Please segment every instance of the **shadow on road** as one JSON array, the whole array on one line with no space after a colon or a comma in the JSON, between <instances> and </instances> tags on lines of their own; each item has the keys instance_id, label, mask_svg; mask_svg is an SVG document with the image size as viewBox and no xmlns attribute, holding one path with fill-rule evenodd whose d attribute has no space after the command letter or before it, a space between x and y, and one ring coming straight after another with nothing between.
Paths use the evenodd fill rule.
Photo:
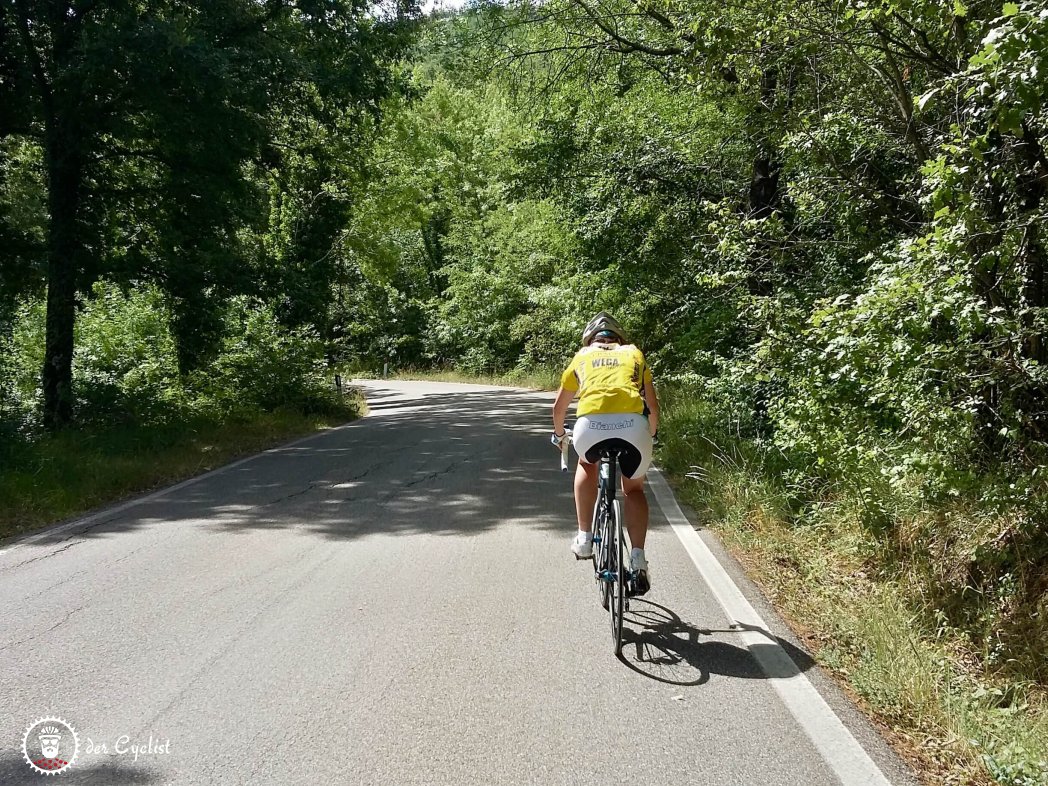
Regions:
<instances>
[{"instance_id":1,"label":"shadow on road","mask_svg":"<svg viewBox=\"0 0 1048 786\"><path fill-rule=\"evenodd\" d=\"M623 633L623 650L621 659L628 668L656 681L683 686L697 686L706 683L712 674L741 679L787 678L809 670L814 664L813 659L801 649L763 629L740 625L727 629L717 630L696 628L684 621L671 609L642 598L632 598ZM782 648L789 657L793 669L784 669L782 673L765 673L756 657L756 647ZM755 630L768 638L767 643L748 646L738 646L725 641L709 639L716 634L740 633Z\"/></svg>"},{"instance_id":2,"label":"shadow on road","mask_svg":"<svg viewBox=\"0 0 1048 786\"><path fill-rule=\"evenodd\" d=\"M85 760L82 753L71 767L56 775L53 782L59 782L65 784L108 786L145 786L164 782L165 778L162 773L149 769L142 764L125 763L116 757L110 757L100 760ZM4 751L0 756L0 782L7 786L25 786L50 782L47 777L31 769L19 753Z\"/></svg>"},{"instance_id":3,"label":"shadow on road","mask_svg":"<svg viewBox=\"0 0 1048 786\"><path fill-rule=\"evenodd\" d=\"M199 521L226 533L286 528L305 534L345 540L376 534L413 534L472 535L507 521L553 530L570 526L574 519L571 480L559 471L558 456L548 443L550 401L535 392L509 389L433 393L409 399L400 390L368 387L370 416L309 440L273 450L167 493L91 522L85 529L39 540L32 546L47 548L71 538L100 537L140 527Z\"/></svg>"}]
</instances>

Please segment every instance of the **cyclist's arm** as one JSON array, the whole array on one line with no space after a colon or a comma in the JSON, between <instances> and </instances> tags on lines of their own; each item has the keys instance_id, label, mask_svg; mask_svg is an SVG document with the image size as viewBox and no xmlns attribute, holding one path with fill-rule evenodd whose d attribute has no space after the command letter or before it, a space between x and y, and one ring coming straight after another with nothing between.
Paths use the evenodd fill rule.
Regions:
<instances>
[{"instance_id":1,"label":"cyclist's arm","mask_svg":"<svg viewBox=\"0 0 1048 786\"><path fill-rule=\"evenodd\" d=\"M649 423L649 430L654 435L658 430L660 410L658 399L653 382L650 379L645 381L644 388L644 400L649 411L648 417Z\"/></svg>"},{"instance_id":2,"label":"cyclist's arm","mask_svg":"<svg viewBox=\"0 0 1048 786\"><path fill-rule=\"evenodd\" d=\"M562 387L559 388L553 407L553 421L554 433L559 435L564 433L565 429L565 421L570 404L576 392Z\"/></svg>"}]
</instances>

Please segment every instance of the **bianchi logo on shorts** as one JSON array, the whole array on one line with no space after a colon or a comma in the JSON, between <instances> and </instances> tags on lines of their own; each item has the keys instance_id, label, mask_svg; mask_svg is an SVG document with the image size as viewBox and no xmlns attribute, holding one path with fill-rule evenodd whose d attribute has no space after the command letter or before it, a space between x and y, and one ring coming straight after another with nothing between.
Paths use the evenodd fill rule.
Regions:
<instances>
[{"instance_id":1,"label":"bianchi logo on shorts","mask_svg":"<svg viewBox=\"0 0 1048 786\"><path fill-rule=\"evenodd\" d=\"M22 752L25 760L33 770L41 774L48 775L62 773L74 764L77 756L79 745L79 738L72 726L60 718L52 716L40 718L26 728L22 743Z\"/></svg>"},{"instance_id":2,"label":"bianchi logo on shorts","mask_svg":"<svg viewBox=\"0 0 1048 786\"><path fill-rule=\"evenodd\" d=\"M623 430L633 428L635 419L630 417L630 419L614 423L610 423L590 420L589 427L592 430L608 431L613 430Z\"/></svg>"}]
</instances>

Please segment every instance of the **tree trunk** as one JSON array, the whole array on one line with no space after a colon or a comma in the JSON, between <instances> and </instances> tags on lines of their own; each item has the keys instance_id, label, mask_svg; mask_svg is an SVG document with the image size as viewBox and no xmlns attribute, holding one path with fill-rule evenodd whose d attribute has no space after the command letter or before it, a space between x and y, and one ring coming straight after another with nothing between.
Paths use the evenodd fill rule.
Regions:
<instances>
[{"instance_id":1,"label":"tree trunk","mask_svg":"<svg viewBox=\"0 0 1048 786\"><path fill-rule=\"evenodd\" d=\"M778 206L780 165L769 157L759 155L754 160L749 194L750 212L750 217L761 219L769 217Z\"/></svg>"},{"instance_id":2,"label":"tree trunk","mask_svg":"<svg viewBox=\"0 0 1048 786\"><path fill-rule=\"evenodd\" d=\"M81 197L82 162L79 151L80 142L75 130L59 120L48 130L45 145L50 220L47 249L48 273L45 358L42 374L44 424L50 431L66 425L72 420L72 372L77 276L80 241L77 223Z\"/></svg>"},{"instance_id":3,"label":"tree trunk","mask_svg":"<svg viewBox=\"0 0 1048 786\"><path fill-rule=\"evenodd\" d=\"M1048 292L1046 292L1046 256L1037 221L1031 221L1024 240L1023 263L1023 303L1024 353L1025 357L1035 361L1040 365L1048 364L1048 356L1043 335L1037 328L1037 316L1048 304Z\"/></svg>"},{"instance_id":4,"label":"tree trunk","mask_svg":"<svg viewBox=\"0 0 1048 786\"><path fill-rule=\"evenodd\" d=\"M779 87L778 70L773 67L762 70L760 85L760 100L757 106L756 126L761 129L762 140L753 164L749 196L750 217L760 219L767 218L777 209L779 200L779 177L781 165L774 157L775 143L769 138L768 127L772 122L772 115L775 110L776 96Z\"/></svg>"}]
</instances>

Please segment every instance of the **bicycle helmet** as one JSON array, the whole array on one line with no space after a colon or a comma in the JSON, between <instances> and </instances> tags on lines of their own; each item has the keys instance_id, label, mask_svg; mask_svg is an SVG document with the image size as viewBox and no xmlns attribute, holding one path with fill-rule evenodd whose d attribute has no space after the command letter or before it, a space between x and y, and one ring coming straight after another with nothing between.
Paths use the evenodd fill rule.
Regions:
<instances>
[{"instance_id":1,"label":"bicycle helmet","mask_svg":"<svg viewBox=\"0 0 1048 786\"><path fill-rule=\"evenodd\" d=\"M583 346L588 346L599 333L613 333L621 344L628 344L625 332L613 316L604 311L602 311L592 318L583 331L582 336L582 342Z\"/></svg>"}]
</instances>

